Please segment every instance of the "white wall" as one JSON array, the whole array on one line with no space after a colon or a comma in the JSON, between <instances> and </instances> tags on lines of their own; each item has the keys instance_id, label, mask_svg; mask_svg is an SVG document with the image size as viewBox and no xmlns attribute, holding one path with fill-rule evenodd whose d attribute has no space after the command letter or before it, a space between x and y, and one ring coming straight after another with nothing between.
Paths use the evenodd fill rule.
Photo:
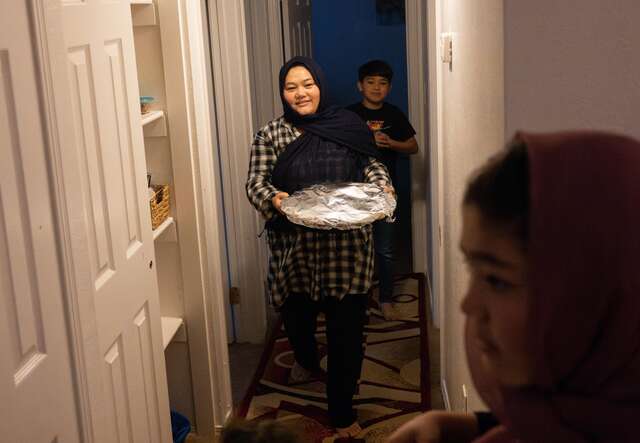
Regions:
<instances>
[{"instance_id":1,"label":"white wall","mask_svg":"<svg viewBox=\"0 0 640 443\"><path fill-rule=\"evenodd\" d=\"M460 203L467 176L518 129L537 130L556 130L570 128L614 129L640 137L640 127L637 123L640 106L640 32L636 29L640 19L640 2L636 0L570 0L508 1L442 0L442 32L455 32L453 71L443 66L440 88L442 120L441 138L444 211L445 278L442 339L443 376L447 386L452 408L460 410L463 406L461 383L471 386L462 342L463 321L458 309L467 279L457 248L461 228ZM479 398L471 391L469 410L481 407Z\"/></svg>"},{"instance_id":2,"label":"white wall","mask_svg":"<svg viewBox=\"0 0 640 443\"><path fill-rule=\"evenodd\" d=\"M442 157L443 227L444 259L445 277L441 313L442 317L441 342L444 381L447 387L452 409L461 410L464 405L461 385L466 384L470 392L469 409L481 408L481 403L472 390L464 353L462 336L464 323L459 307L467 282L467 275L458 246L461 229L461 200L469 173L483 163L493 153L502 148L504 140L503 0L449 0L441 2L442 19L442 32L454 32L453 69L441 63L441 140L440 153Z\"/></svg>"},{"instance_id":3,"label":"white wall","mask_svg":"<svg viewBox=\"0 0 640 443\"><path fill-rule=\"evenodd\" d=\"M571 128L615 129L640 137L638 118L640 110L640 52L640 2L636 0L539 0L537 1L505 1L505 22L506 130L509 137L516 129L547 130Z\"/></svg>"}]
</instances>

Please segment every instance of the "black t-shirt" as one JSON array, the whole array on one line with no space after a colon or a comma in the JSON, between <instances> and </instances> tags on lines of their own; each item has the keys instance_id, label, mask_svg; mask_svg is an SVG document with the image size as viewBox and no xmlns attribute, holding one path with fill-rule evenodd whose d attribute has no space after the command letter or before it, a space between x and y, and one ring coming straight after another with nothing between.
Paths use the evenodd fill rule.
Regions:
<instances>
[{"instance_id":1,"label":"black t-shirt","mask_svg":"<svg viewBox=\"0 0 640 443\"><path fill-rule=\"evenodd\" d=\"M380 109L374 110L366 108L362 103L355 103L345 108L356 113L367 123L370 129L375 130L379 130L388 135L391 139L402 142L407 140L415 135L415 131L403 112L395 106L385 102ZM385 149L381 151L381 159L389 171L392 176L392 182L395 176L395 166L399 153L390 149Z\"/></svg>"}]
</instances>

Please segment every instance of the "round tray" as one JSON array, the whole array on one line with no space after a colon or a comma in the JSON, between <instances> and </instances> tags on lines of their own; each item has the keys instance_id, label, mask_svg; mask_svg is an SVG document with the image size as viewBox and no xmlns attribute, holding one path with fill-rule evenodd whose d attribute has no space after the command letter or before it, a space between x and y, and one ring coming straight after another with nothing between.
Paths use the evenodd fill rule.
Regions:
<instances>
[{"instance_id":1,"label":"round tray","mask_svg":"<svg viewBox=\"0 0 640 443\"><path fill-rule=\"evenodd\" d=\"M396 206L395 198L378 186L370 183L344 183L340 184L324 184L316 185L297 192L282 201L281 209L291 222L311 228L328 230L333 229L346 230L359 228L378 220L392 216Z\"/></svg>"}]
</instances>

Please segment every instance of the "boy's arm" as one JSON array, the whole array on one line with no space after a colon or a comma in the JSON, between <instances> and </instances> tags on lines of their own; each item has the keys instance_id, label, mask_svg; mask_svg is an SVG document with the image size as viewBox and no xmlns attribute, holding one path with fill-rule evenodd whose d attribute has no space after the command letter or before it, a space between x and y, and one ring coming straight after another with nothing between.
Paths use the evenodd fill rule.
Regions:
<instances>
[{"instance_id":1,"label":"boy's arm","mask_svg":"<svg viewBox=\"0 0 640 443\"><path fill-rule=\"evenodd\" d=\"M377 146L383 149L390 149L400 153L409 154L414 154L418 152L418 145L414 135L405 141L398 141L393 139L386 134L380 131L374 133Z\"/></svg>"}]
</instances>

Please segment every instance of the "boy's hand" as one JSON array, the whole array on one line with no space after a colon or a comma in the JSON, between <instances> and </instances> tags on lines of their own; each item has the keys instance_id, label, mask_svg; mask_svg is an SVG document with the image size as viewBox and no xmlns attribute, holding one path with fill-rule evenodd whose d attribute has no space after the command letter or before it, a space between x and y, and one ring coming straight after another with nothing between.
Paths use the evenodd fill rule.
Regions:
<instances>
[{"instance_id":1,"label":"boy's hand","mask_svg":"<svg viewBox=\"0 0 640 443\"><path fill-rule=\"evenodd\" d=\"M387 149L391 147L390 137L386 134L380 131L375 131L374 134L376 145L380 148Z\"/></svg>"}]
</instances>

